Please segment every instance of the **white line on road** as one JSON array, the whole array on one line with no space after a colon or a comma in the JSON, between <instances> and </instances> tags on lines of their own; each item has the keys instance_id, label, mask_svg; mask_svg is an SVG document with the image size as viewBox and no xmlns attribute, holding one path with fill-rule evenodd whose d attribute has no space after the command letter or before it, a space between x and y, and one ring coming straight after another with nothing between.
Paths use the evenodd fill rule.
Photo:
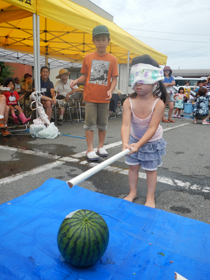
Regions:
<instances>
[{"instance_id":1,"label":"white line on road","mask_svg":"<svg viewBox=\"0 0 210 280\"><path fill-rule=\"evenodd\" d=\"M90 163L85 160L80 161L78 158L83 157L86 151L72 155L72 157L61 157L52 155L52 156L46 153L33 151L14 148L6 146L1 146L0 144L0 149L4 150L8 150L16 152L19 152L27 154L37 155L58 160L53 163L46 164L39 167L35 168L29 171L20 173L1 179L0 180L0 185L13 182L20 179L24 178L24 177L37 174L53 168L63 164L66 162L77 162L82 165L86 165L92 167L98 164L94 162ZM157 182L173 186L178 186L187 189L197 190L203 192L210 192L210 187L204 187L194 184L192 185L188 182L184 182L179 180L162 177L157 176ZM128 175L128 169L125 169L114 166L107 166L104 170L111 172L118 173L124 175ZM114 143L104 146L105 149L108 149L122 145L122 140ZM168 131L177 128L182 127L190 123L185 123L174 127L164 129L164 131ZM146 174L139 171L139 178L146 179Z\"/></svg>"}]
</instances>

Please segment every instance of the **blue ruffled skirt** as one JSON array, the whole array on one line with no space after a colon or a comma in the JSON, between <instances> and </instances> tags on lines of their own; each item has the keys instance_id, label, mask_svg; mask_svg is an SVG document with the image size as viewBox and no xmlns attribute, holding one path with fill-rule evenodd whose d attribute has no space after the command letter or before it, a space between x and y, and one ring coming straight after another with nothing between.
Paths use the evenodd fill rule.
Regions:
<instances>
[{"instance_id":1,"label":"blue ruffled skirt","mask_svg":"<svg viewBox=\"0 0 210 280\"><path fill-rule=\"evenodd\" d=\"M134 153L126 157L125 163L129 165L136 165L140 164L142 169L150 171L157 170L158 167L162 165L162 156L166 154L165 150L167 143L163 138L160 139L156 141L150 142L149 142L142 146L137 153ZM136 143L139 141L139 140L130 135L129 142L129 144Z\"/></svg>"}]
</instances>

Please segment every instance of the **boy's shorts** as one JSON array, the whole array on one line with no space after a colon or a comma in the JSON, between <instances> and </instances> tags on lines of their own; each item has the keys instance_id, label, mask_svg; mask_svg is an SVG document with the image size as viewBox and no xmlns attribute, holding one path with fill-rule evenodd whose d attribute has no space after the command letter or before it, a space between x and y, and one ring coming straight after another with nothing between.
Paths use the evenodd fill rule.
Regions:
<instances>
[{"instance_id":1,"label":"boy's shorts","mask_svg":"<svg viewBox=\"0 0 210 280\"><path fill-rule=\"evenodd\" d=\"M99 130L106 130L108 125L109 107L109 103L99 103L87 102L86 100L85 111L85 121L84 128L87 130L95 130L96 125Z\"/></svg>"}]
</instances>

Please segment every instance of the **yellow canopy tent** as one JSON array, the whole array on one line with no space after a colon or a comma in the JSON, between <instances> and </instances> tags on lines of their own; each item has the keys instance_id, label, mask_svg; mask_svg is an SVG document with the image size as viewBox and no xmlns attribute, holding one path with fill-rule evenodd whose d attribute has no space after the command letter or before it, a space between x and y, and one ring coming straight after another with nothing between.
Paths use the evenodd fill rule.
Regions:
<instances>
[{"instance_id":1,"label":"yellow canopy tent","mask_svg":"<svg viewBox=\"0 0 210 280\"><path fill-rule=\"evenodd\" d=\"M106 25L109 28L111 36L111 42L108 48L109 52L116 56L119 64L127 62L128 51L131 52L129 56L130 60L135 56L143 54L148 54L154 58L159 64L166 64L167 56L151 48L138 40L120 28L112 22L103 18L91 11L68 0L8 0L0 1L0 48L3 48L20 52L33 53L33 26L32 15L36 14L40 16L40 54L44 56L75 62L81 62L86 54L93 51L94 47L91 34L94 27L100 24Z\"/></svg>"}]
</instances>

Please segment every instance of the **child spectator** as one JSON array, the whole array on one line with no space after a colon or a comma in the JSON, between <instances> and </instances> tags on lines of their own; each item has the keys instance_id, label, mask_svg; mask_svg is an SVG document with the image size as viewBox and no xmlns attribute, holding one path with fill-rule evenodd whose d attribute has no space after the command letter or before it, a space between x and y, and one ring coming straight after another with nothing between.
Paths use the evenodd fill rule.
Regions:
<instances>
[{"instance_id":1,"label":"child spectator","mask_svg":"<svg viewBox=\"0 0 210 280\"><path fill-rule=\"evenodd\" d=\"M181 110L182 110L184 106L184 102L183 104L185 94L184 93L184 88L182 87L180 87L178 91L179 92L174 95L175 101L175 102L174 108L176 108L174 114L174 116L172 117L177 118L175 117L181 118ZM177 117L177 113L178 111L178 115Z\"/></svg>"},{"instance_id":2,"label":"child spectator","mask_svg":"<svg viewBox=\"0 0 210 280\"><path fill-rule=\"evenodd\" d=\"M4 86L6 87L10 87L10 91L7 91L3 93L5 95L6 99L6 105L9 106L11 114L15 124L18 124L18 118L20 119L23 124L24 124L31 120L31 118L26 118L23 112L21 107L18 105L18 101L22 99L25 96L21 96L21 98L18 93L15 91L14 90L15 84L13 78L9 77L11 78L7 78L4 82ZM15 108L19 113L19 117L16 116L15 113Z\"/></svg>"},{"instance_id":3,"label":"child spectator","mask_svg":"<svg viewBox=\"0 0 210 280\"><path fill-rule=\"evenodd\" d=\"M195 86L193 90L197 95L198 90L203 87L203 82L202 81L198 81Z\"/></svg>"},{"instance_id":4,"label":"child spectator","mask_svg":"<svg viewBox=\"0 0 210 280\"><path fill-rule=\"evenodd\" d=\"M4 95L3 94L2 95L0 90L0 92L0 128L2 136L6 137L11 135L8 129L7 123L8 119L9 112L9 108L6 104L6 99Z\"/></svg>"},{"instance_id":5,"label":"child spectator","mask_svg":"<svg viewBox=\"0 0 210 280\"><path fill-rule=\"evenodd\" d=\"M72 90L76 84L85 82L83 99L86 103L85 108L85 123L84 127L86 130L86 141L88 146L86 156L91 161L98 160L100 156L104 157L108 156L108 153L103 146L104 144L108 122L109 110L109 103L112 97L112 93L116 86L118 73L117 60L114 56L106 51L106 49L110 41L110 34L108 28L102 24L94 28L92 32L93 42L96 47L96 51L85 56L81 70L82 76L70 83ZM93 143L94 130L97 124L99 139L99 143L97 151L98 155L94 152Z\"/></svg>"},{"instance_id":6,"label":"child spectator","mask_svg":"<svg viewBox=\"0 0 210 280\"><path fill-rule=\"evenodd\" d=\"M207 89L204 87L203 87L199 89L197 95L197 100L195 104L195 107L193 111L194 120L193 123L196 124L197 122L197 118L202 118L202 124L206 124L209 125L209 122L207 121L209 113L209 109L208 105L210 98L210 96L207 95Z\"/></svg>"},{"instance_id":7,"label":"child spectator","mask_svg":"<svg viewBox=\"0 0 210 280\"><path fill-rule=\"evenodd\" d=\"M190 95L191 87L189 85L189 81L187 81L185 82L184 91L185 95L184 100L184 102L186 102L190 99Z\"/></svg>"},{"instance_id":8,"label":"child spectator","mask_svg":"<svg viewBox=\"0 0 210 280\"><path fill-rule=\"evenodd\" d=\"M137 195L137 185L140 165L146 171L147 181L147 196L145 205L151 207L155 208L155 199L154 195L157 181L157 168L162 165L162 157L165 153L166 142L162 137L163 133L163 129L160 125L161 120L164 112L167 93L162 81L164 79L163 72L156 61L146 54L138 57L133 58L131 70L132 88L135 91L124 101L123 108L123 119L121 131L123 150L130 149L131 151L126 157L126 162L129 166L129 176L130 194L123 199L133 202Z\"/></svg>"}]
</instances>

